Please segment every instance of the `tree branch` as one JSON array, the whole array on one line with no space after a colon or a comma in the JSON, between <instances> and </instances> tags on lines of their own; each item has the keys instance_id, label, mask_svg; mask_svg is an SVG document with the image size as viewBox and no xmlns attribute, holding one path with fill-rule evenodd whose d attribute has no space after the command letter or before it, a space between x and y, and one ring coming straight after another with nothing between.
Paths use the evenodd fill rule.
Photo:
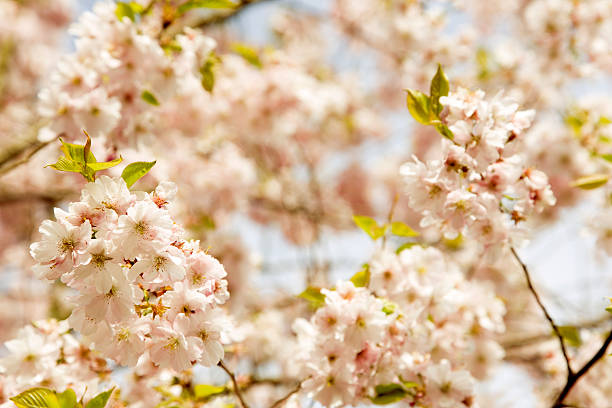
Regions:
<instances>
[{"instance_id":1,"label":"tree branch","mask_svg":"<svg viewBox=\"0 0 612 408\"><path fill-rule=\"evenodd\" d=\"M213 13L205 17L199 19L190 23L189 26L196 28L200 28L208 26L220 24L231 18L235 16L250 6L264 1L266 0L240 0L235 8L227 9L220 9L219 12Z\"/></svg>"},{"instance_id":2,"label":"tree branch","mask_svg":"<svg viewBox=\"0 0 612 408\"><path fill-rule=\"evenodd\" d=\"M34 154L50 143L51 142L42 142L38 140L38 130L44 125L44 121L39 121L31 126L29 130L30 134L26 137L22 138L12 145L5 147L1 153L0 151L0 176L8 172L22 164L26 163Z\"/></svg>"},{"instance_id":3,"label":"tree branch","mask_svg":"<svg viewBox=\"0 0 612 408\"><path fill-rule=\"evenodd\" d=\"M218 364L218 366L222 368L230 378L233 385L234 391L234 392L236 396L240 402L242 408L249 408L248 404L244 401L241 391L237 383L235 376L224 363L221 359Z\"/></svg>"},{"instance_id":4,"label":"tree branch","mask_svg":"<svg viewBox=\"0 0 612 408\"><path fill-rule=\"evenodd\" d=\"M546 308L540 298L532 283L528 269L526 265L522 261L513 247L509 247L516 260L519 263L523 270L529 289L533 295L537 303L544 314L559 341L560 346L567 368L567 376L568 380L574 373L570 364L570 359L561 333L558 326L557 326Z\"/></svg>"},{"instance_id":5,"label":"tree branch","mask_svg":"<svg viewBox=\"0 0 612 408\"><path fill-rule=\"evenodd\" d=\"M284 404L289 398L300 390L302 385L301 382L297 385L297 387L292 390L286 395L272 404L270 408L279 408L283 406Z\"/></svg>"},{"instance_id":6,"label":"tree branch","mask_svg":"<svg viewBox=\"0 0 612 408\"><path fill-rule=\"evenodd\" d=\"M505 350L524 347L543 342L549 340L554 333L550 333L549 331L519 338L510 338L506 339L501 343ZM601 330L609 326L610 318L610 314L606 312L604 316L595 320L576 323L571 325L579 329L599 329Z\"/></svg>"},{"instance_id":7,"label":"tree branch","mask_svg":"<svg viewBox=\"0 0 612 408\"><path fill-rule=\"evenodd\" d=\"M563 402L579 379L583 376L600 360L605 356L607 349L612 342L612 331L610 331L599 350L595 354L579 371L568 376L566 384L553 404L553 408L561 408L570 406Z\"/></svg>"}]
</instances>

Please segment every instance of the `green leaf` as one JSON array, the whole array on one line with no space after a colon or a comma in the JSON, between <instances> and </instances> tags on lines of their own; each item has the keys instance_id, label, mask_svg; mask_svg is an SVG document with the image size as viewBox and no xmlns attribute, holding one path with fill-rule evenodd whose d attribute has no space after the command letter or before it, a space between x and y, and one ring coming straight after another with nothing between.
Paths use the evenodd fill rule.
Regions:
<instances>
[{"instance_id":1,"label":"green leaf","mask_svg":"<svg viewBox=\"0 0 612 408\"><path fill-rule=\"evenodd\" d=\"M385 299L382 311L387 315L393 314L395 311L397 307L398 306L394 303Z\"/></svg>"},{"instance_id":2,"label":"green leaf","mask_svg":"<svg viewBox=\"0 0 612 408\"><path fill-rule=\"evenodd\" d=\"M354 285L356 287L367 287L369 283L370 277L370 275L369 264L365 263L367 264L363 264L362 269L351 277L350 280Z\"/></svg>"},{"instance_id":3,"label":"green leaf","mask_svg":"<svg viewBox=\"0 0 612 408\"><path fill-rule=\"evenodd\" d=\"M410 389L411 388L415 388L419 387L419 384L415 382L411 381L408 381L404 380L401 376L399 378L402 383L403 386L406 390L406 388Z\"/></svg>"},{"instance_id":4,"label":"green leaf","mask_svg":"<svg viewBox=\"0 0 612 408\"><path fill-rule=\"evenodd\" d=\"M311 287L309 286L301 293L297 296L308 301L311 308L316 309L324 305L325 301L325 295L321 293L319 288Z\"/></svg>"},{"instance_id":5,"label":"green leaf","mask_svg":"<svg viewBox=\"0 0 612 408\"><path fill-rule=\"evenodd\" d=\"M64 157L60 157L56 163L47 165L44 167L50 167L57 170L62 171L75 172L80 173L82 170L82 165L68 158Z\"/></svg>"},{"instance_id":6,"label":"green leaf","mask_svg":"<svg viewBox=\"0 0 612 408\"><path fill-rule=\"evenodd\" d=\"M62 393L57 395L58 401L60 408L76 408L77 406L77 398L75 392L71 389L67 389Z\"/></svg>"},{"instance_id":7,"label":"green leaf","mask_svg":"<svg viewBox=\"0 0 612 408\"><path fill-rule=\"evenodd\" d=\"M225 392L226 387L222 386L217 386L205 384L199 384L194 386L194 394L196 399L200 399L205 398Z\"/></svg>"},{"instance_id":8,"label":"green leaf","mask_svg":"<svg viewBox=\"0 0 612 408\"><path fill-rule=\"evenodd\" d=\"M215 54L211 53L208 57L204 63L200 68L201 80L202 87L208 92L212 92L214 87L215 81L215 75L214 70L217 64L221 61L219 57Z\"/></svg>"},{"instance_id":9,"label":"green leaf","mask_svg":"<svg viewBox=\"0 0 612 408\"><path fill-rule=\"evenodd\" d=\"M400 254L403 251L407 249L409 249L416 245L420 245L417 243L412 242L408 242L403 244L395 250L396 254Z\"/></svg>"},{"instance_id":10,"label":"green leaf","mask_svg":"<svg viewBox=\"0 0 612 408\"><path fill-rule=\"evenodd\" d=\"M67 158L78 163L85 163L85 158L86 148L85 150L86 145L79 145L65 142L60 138L62 145L61 149L64 153ZM95 157L88 147L87 152L87 158L86 162L89 163L97 161Z\"/></svg>"},{"instance_id":11,"label":"green leaf","mask_svg":"<svg viewBox=\"0 0 612 408\"><path fill-rule=\"evenodd\" d=\"M160 104L156 97L155 98L154 94L147 90L143 90L141 94L141 98L146 102L150 104L155 106L159 106Z\"/></svg>"},{"instance_id":12,"label":"green leaf","mask_svg":"<svg viewBox=\"0 0 612 408\"><path fill-rule=\"evenodd\" d=\"M202 216L201 214L199 221L190 226L190 229L197 231L209 230L213 230L217 227L213 218L207 214L203 214Z\"/></svg>"},{"instance_id":13,"label":"green leaf","mask_svg":"<svg viewBox=\"0 0 612 408\"><path fill-rule=\"evenodd\" d=\"M192 9L197 8L222 9L228 9L235 8L238 4L228 0L191 0L184 3L178 7L178 13L182 14Z\"/></svg>"},{"instance_id":14,"label":"green leaf","mask_svg":"<svg viewBox=\"0 0 612 408\"><path fill-rule=\"evenodd\" d=\"M605 116L600 116L599 120L598 120L597 124L601 126L606 125L612 124L612 120Z\"/></svg>"},{"instance_id":15,"label":"green leaf","mask_svg":"<svg viewBox=\"0 0 612 408\"><path fill-rule=\"evenodd\" d=\"M450 129L449 130L448 126L442 123L436 123L434 125L439 134L451 140L454 140L454 135Z\"/></svg>"},{"instance_id":16,"label":"green leaf","mask_svg":"<svg viewBox=\"0 0 612 408\"><path fill-rule=\"evenodd\" d=\"M565 116L565 122L573 131L577 135L579 135L585 123L587 123L589 115L588 111L576 109L570 113Z\"/></svg>"},{"instance_id":17,"label":"green leaf","mask_svg":"<svg viewBox=\"0 0 612 408\"><path fill-rule=\"evenodd\" d=\"M612 154L604 154L600 155L600 157L607 161L612 163Z\"/></svg>"},{"instance_id":18,"label":"green leaf","mask_svg":"<svg viewBox=\"0 0 612 408\"><path fill-rule=\"evenodd\" d=\"M448 249L455 250L461 249L465 242L463 236L459 233L456 237L451 239L447 238L443 238L443 243Z\"/></svg>"},{"instance_id":19,"label":"green leaf","mask_svg":"<svg viewBox=\"0 0 612 408\"><path fill-rule=\"evenodd\" d=\"M375 220L370 217L364 216L354 215L353 219L357 226L367 233L373 240L377 240L385 234L386 230L386 226L379 226Z\"/></svg>"},{"instance_id":20,"label":"green leaf","mask_svg":"<svg viewBox=\"0 0 612 408\"><path fill-rule=\"evenodd\" d=\"M441 65L439 63L436 73L431 82L430 87L430 92L431 106L433 111L436 115L439 115L443 108L442 104L438 101L441 96L447 96L449 91L449 83L448 79L442 69Z\"/></svg>"},{"instance_id":21,"label":"green leaf","mask_svg":"<svg viewBox=\"0 0 612 408\"><path fill-rule=\"evenodd\" d=\"M483 80L489 78L490 74L490 65L489 61L490 59L488 51L484 48L479 48L476 53L476 64L478 68L478 79Z\"/></svg>"},{"instance_id":22,"label":"green leaf","mask_svg":"<svg viewBox=\"0 0 612 408\"><path fill-rule=\"evenodd\" d=\"M59 402L55 391L46 388L36 387L27 390L14 397L10 398L18 408L60 408Z\"/></svg>"},{"instance_id":23,"label":"green leaf","mask_svg":"<svg viewBox=\"0 0 612 408\"><path fill-rule=\"evenodd\" d=\"M573 347L578 347L582 344L582 340L580 335L580 331L576 327L572 326L558 326L559 331L564 340L566 340L569 345Z\"/></svg>"},{"instance_id":24,"label":"green leaf","mask_svg":"<svg viewBox=\"0 0 612 408\"><path fill-rule=\"evenodd\" d=\"M106 162L87 163L87 167L94 171L95 172L113 167L119 164L123 161L122 157L120 156L119 158Z\"/></svg>"},{"instance_id":25,"label":"green leaf","mask_svg":"<svg viewBox=\"0 0 612 408\"><path fill-rule=\"evenodd\" d=\"M64 157L60 157L56 163L44 167L51 167L60 171L76 172L81 174L89 181L95 181L95 172L113 167L122 161L122 157L108 162L98 162L91 151L91 140L87 132L83 129L83 133L88 137L85 145L79 145L65 142L60 139L62 145L61 149L64 153Z\"/></svg>"},{"instance_id":26,"label":"green leaf","mask_svg":"<svg viewBox=\"0 0 612 408\"><path fill-rule=\"evenodd\" d=\"M378 405L384 405L396 402L401 400L406 397L408 393L401 384L393 384L377 385L375 388L375 392L377 394L369 399L375 404Z\"/></svg>"},{"instance_id":27,"label":"green leaf","mask_svg":"<svg viewBox=\"0 0 612 408\"><path fill-rule=\"evenodd\" d=\"M182 51L182 48L179 43L175 40L171 40L167 42L166 42L161 45L162 47L167 53L178 52Z\"/></svg>"},{"instance_id":28,"label":"green leaf","mask_svg":"<svg viewBox=\"0 0 612 408\"><path fill-rule=\"evenodd\" d=\"M609 176L604 174L594 174L592 175L584 176L577 179L570 183L570 186L588 190L597 188L606 184L609 180Z\"/></svg>"},{"instance_id":29,"label":"green leaf","mask_svg":"<svg viewBox=\"0 0 612 408\"><path fill-rule=\"evenodd\" d=\"M392 222L391 227L391 233L398 236L409 237L414 237L419 235L419 233L415 231L410 227L402 222L396 221L397 222Z\"/></svg>"},{"instance_id":30,"label":"green leaf","mask_svg":"<svg viewBox=\"0 0 612 408\"><path fill-rule=\"evenodd\" d=\"M121 21L123 20L123 17L128 17L130 20L135 21L136 15L141 13L145 10L143 6L135 2L117 2L115 10L115 14L117 18Z\"/></svg>"},{"instance_id":31,"label":"green leaf","mask_svg":"<svg viewBox=\"0 0 612 408\"><path fill-rule=\"evenodd\" d=\"M85 407L86 408L104 408L106 405L111 395L114 390L114 387L110 389L97 395L89 401Z\"/></svg>"},{"instance_id":32,"label":"green leaf","mask_svg":"<svg viewBox=\"0 0 612 408\"><path fill-rule=\"evenodd\" d=\"M410 113L415 120L420 123L425 125L429 125L432 119L431 112L431 101L429 97L423 93L419 91L415 90L407 90L407 106Z\"/></svg>"},{"instance_id":33,"label":"green leaf","mask_svg":"<svg viewBox=\"0 0 612 408\"><path fill-rule=\"evenodd\" d=\"M233 43L231 46L231 50L244 58L248 62L254 66L261 69L262 68L262 64L257 50L254 48L242 43Z\"/></svg>"},{"instance_id":34,"label":"green leaf","mask_svg":"<svg viewBox=\"0 0 612 408\"><path fill-rule=\"evenodd\" d=\"M145 175L155 165L156 161L151 162L135 162L128 165L123 171L121 176L126 183L129 188L137 181Z\"/></svg>"}]
</instances>

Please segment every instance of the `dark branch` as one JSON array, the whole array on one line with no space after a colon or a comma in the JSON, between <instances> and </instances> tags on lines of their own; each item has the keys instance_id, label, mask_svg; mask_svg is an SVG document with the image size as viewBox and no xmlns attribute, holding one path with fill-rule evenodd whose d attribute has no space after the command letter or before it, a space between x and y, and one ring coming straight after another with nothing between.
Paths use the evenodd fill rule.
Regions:
<instances>
[{"instance_id":1,"label":"dark branch","mask_svg":"<svg viewBox=\"0 0 612 408\"><path fill-rule=\"evenodd\" d=\"M222 368L230 378L232 383L234 392L236 396L240 402L242 408L249 408L248 404L244 401L241 391L237 383L235 376L224 363L223 360L219 361L218 366Z\"/></svg>"},{"instance_id":2,"label":"dark branch","mask_svg":"<svg viewBox=\"0 0 612 408\"><path fill-rule=\"evenodd\" d=\"M566 363L568 380L574 373L570 364L570 359L561 333L558 326L557 326L546 308L540 298L532 283L528 269L526 265L522 261L513 247L509 247L515 258L522 268L529 288L541 310L544 314L557 338L558 338L561 350Z\"/></svg>"},{"instance_id":3,"label":"dark branch","mask_svg":"<svg viewBox=\"0 0 612 408\"><path fill-rule=\"evenodd\" d=\"M609 346L612 341L612 331L608 333L608 334L601 347L589 361L577 372L568 377L566 384L555 401L553 408L560 408L569 406L563 402L579 379L583 376L600 360L604 357Z\"/></svg>"},{"instance_id":4,"label":"dark branch","mask_svg":"<svg viewBox=\"0 0 612 408\"><path fill-rule=\"evenodd\" d=\"M278 408L282 407L287 400L301 389L301 384L300 382L297 386L286 395L272 404L270 408Z\"/></svg>"},{"instance_id":5,"label":"dark branch","mask_svg":"<svg viewBox=\"0 0 612 408\"><path fill-rule=\"evenodd\" d=\"M217 25L225 22L225 21L234 17L249 7L255 4L262 2L266 0L241 0L235 8L229 9L222 9L218 12L199 19L188 26L196 27L200 28L208 26Z\"/></svg>"}]
</instances>

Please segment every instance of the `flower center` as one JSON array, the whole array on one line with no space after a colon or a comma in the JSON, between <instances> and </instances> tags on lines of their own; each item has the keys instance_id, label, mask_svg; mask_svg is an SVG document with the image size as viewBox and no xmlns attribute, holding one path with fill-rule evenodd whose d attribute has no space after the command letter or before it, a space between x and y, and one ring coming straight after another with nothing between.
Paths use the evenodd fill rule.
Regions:
<instances>
[{"instance_id":1,"label":"flower center","mask_svg":"<svg viewBox=\"0 0 612 408\"><path fill-rule=\"evenodd\" d=\"M59 248L62 253L71 252L75 249L76 243L73 238L64 238L59 245Z\"/></svg>"},{"instance_id":2,"label":"flower center","mask_svg":"<svg viewBox=\"0 0 612 408\"><path fill-rule=\"evenodd\" d=\"M169 342L163 347L166 349L171 350L175 350L178 348L179 344L179 340L176 338L171 338L167 341Z\"/></svg>"},{"instance_id":3,"label":"flower center","mask_svg":"<svg viewBox=\"0 0 612 408\"><path fill-rule=\"evenodd\" d=\"M112 260L112 258L107 256L105 253L100 253L96 254L92 254L92 258L91 262L97 267L101 269L105 266L106 261Z\"/></svg>"},{"instance_id":4,"label":"flower center","mask_svg":"<svg viewBox=\"0 0 612 408\"><path fill-rule=\"evenodd\" d=\"M134 225L134 231L139 235L143 235L147 232L148 228L148 226L144 221L140 221Z\"/></svg>"}]
</instances>

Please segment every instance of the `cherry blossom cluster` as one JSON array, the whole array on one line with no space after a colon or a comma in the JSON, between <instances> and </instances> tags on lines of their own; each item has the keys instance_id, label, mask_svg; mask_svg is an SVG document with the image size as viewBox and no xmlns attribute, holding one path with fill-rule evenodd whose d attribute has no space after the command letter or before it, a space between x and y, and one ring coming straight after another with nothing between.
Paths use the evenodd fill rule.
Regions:
<instances>
[{"instance_id":1,"label":"cherry blossom cluster","mask_svg":"<svg viewBox=\"0 0 612 408\"><path fill-rule=\"evenodd\" d=\"M223 347L220 341L221 332L227 326L219 308L229 297L224 267L199 247L198 241L184 241L182 228L173 221L168 208L177 188L171 183L162 183L152 193L130 192L122 179L103 176L83 188L80 201L71 203L67 211L55 208L56 221L44 220L40 228L42 240L31 245L31 254L37 262L33 269L41 279L60 280L78 292L70 319L72 327L89 337L97 349L121 364L131 366L151 361L154 365L179 371L190 368L194 362L213 367L223 356Z\"/></svg>"},{"instance_id":2,"label":"cherry blossom cluster","mask_svg":"<svg viewBox=\"0 0 612 408\"><path fill-rule=\"evenodd\" d=\"M0 15L7 22L0 27L0 133L7 136L0 141L2 149L14 142L13 137L21 137L31 124L37 120L35 107L37 94L42 79L54 65L61 55L60 45L67 26L72 16L74 1L70 0L46 1L24 1L0 0Z\"/></svg>"},{"instance_id":3,"label":"cherry blossom cluster","mask_svg":"<svg viewBox=\"0 0 612 408\"><path fill-rule=\"evenodd\" d=\"M0 361L0 402L28 388L36 386L45 386L60 390L72 387L78 395L86 394L90 397L96 394L100 383L106 380L111 371L103 357L84 345L71 332L67 321L41 320L21 328L17 333L16 337L4 343L8 353ZM13 403L7 403L0 406L5 407L14 407Z\"/></svg>"},{"instance_id":4,"label":"cherry blossom cluster","mask_svg":"<svg viewBox=\"0 0 612 408\"><path fill-rule=\"evenodd\" d=\"M455 237L460 234L476 239L490 246L516 239L522 222L534 213L554 204L555 200L545 174L526 165L521 149L523 133L530 125L534 115L534 111L519 111L518 105L506 99L500 94L487 101L483 91L474 92L461 88L440 99L446 110L443 119L453 134L452 140L444 139L440 157L424 163L414 157L412 162L405 163L400 169L411 208L422 214L421 227L435 227L447 237Z\"/></svg>"},{"instance_id":5,"label":"cherry blossom cluster","mask_svg":"<svg viewBox=\"0 0 612 408\"><path fill-rule=\"evenodd\" d=\"M44 141L59 135L75 138L83 127L95 138L104 137L134 143L131 139L134 133L145 133L154 126L158 119L154 112L155 107L190 88L195 83L199 85L201 78L199 68L207 59L215 45L215 40L189 29L176 37L176 43L172 49L165 48L155 36L160 32L161 17L143 18L139 21L132 21L129 17L117 18L116 3L111 1L103 1L95 4L93 11L84 13L70 31L76 38L76 53L67 55L60 61L47 86L40 93L39 113L50 122L38 135Z\"/></svg>"},{"instance_id":6,"label":"cherry blossom cluster","mask_svg":"<svg viewBox=\"0 0 612 408\"><path fill-rule=\"evenodd\" d=\"M503 315L505 310L502 302L496 298L490 287L484 283L467 281L458 268L437 249L415 246L398 254L382 249L376 252L369 264L369 287L355 287L352 282L339 282L334 290L321 289L321 293L325 295L325 304L317 310L310 320L299 319L293 324L298 336L298 361L303 379L302 390L326 406L357 405L375 399L382 386L401 383L405 389L405 397L414 404L444 407L471 407L475 401L475 377L482 379L490 368L503 359L504 351L494 338L504 331Z\"/></svg>"}]
</instances>

